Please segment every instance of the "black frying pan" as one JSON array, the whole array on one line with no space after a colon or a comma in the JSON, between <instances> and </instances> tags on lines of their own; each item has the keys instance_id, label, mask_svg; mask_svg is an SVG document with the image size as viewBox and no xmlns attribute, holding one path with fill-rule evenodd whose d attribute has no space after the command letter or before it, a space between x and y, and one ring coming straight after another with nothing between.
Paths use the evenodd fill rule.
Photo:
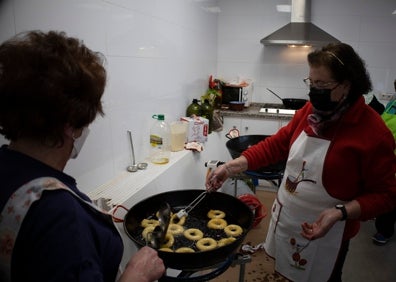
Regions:
<instances>
[{"instance_id":1,"label":"black frying pan","mask_svg":"<svg viewBox=\"0 0 396 282\"><path fill-rule=\"evenodd\" d=\"M226 146L232 158L234 159L239 157L243 151L265 139L271 135L245 135L237 137L231 139L226 142ZM286 162L282 160L282 162L258 169L257 172L264 173L276 173L283 172L285 168Z\"/></svg>"},{"instance_id":2,"label":"black frying pan","mask_svg":"<svg viewBox=\"0 0 396 282\"><path fill-rule=\"evenodd\" d=\"M189 213L189 217L194 218L202 218L206 227L207 219L207 212L212 209L223 210L226 214L226 220L228 224L239 224L245 232L233 242L225 246L208 251L200 251L193 253L179 253L159 251L159 255L163 260L166 267L181 270L198 270L219 264L227 260L237 249L252 226L254 216L252 210L244 203L237 198L227 194L218 192L207 193L205 198ZM152 196L140 202L131 208L127 213L124 219L124 228L128 236L139 248L147 245L141 235L142 229L140 225L142 220L156 213L161 203L165 201L171 206L174 212L184 208L194 200L197 196L203 192L202 190L179 190L166 192ZM201 230L202 226L197 226L195 227Z\"/></svg>"},{"instance_id":3,"label":"black frying pan","mask_svg":"<svg viewBox=\"0 0 396 282\"><path fill-rule=\"evenodd\" d=\"M281 100L282 100L283 104L284 105L286 109L290 109L297 110L301 108L305 105L307 101L306 99L290 98L282 98L273 91L268 88L267 89L267 90Z\"/></svg>"}]
</instances>

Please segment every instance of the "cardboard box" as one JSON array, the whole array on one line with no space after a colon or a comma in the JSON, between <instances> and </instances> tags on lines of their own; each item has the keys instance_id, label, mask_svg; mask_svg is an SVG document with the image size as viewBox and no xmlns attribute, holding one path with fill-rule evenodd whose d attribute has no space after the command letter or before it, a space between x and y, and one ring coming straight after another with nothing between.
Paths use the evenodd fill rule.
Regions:
<instances>
[{"instance_id":1,"label":"cardboard box","mask_svg":"<svg viewBox=\"0 0 396 282\"><path fill-rule=\"evenodd\" d=\"M193 118L191 117L182 117L181 120L186 122L188 123L187 136L187 142L198 142L203 143L207 141L207 139L209 128L209 123L208 119L198 116L197 116Z\"/></svg>"}]
</instances>

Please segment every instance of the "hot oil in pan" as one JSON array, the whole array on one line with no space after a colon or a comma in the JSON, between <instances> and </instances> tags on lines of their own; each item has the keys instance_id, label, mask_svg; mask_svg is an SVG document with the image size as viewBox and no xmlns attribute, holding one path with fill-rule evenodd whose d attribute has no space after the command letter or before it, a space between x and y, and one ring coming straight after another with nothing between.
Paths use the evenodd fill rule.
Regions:
<instances>
[{"instance_id":1,"label":"hot oil in pan","mask_svg":"<svg viewBox=\"0 0 396 282\"><path fill-rule=\"evenodd\" d=\"M228 238L229 236L225 233L223 229L214 229L207 227L207 223L211 219L206 215L209 210L204 214L202 210L196 212L193 210L187 217L185 223L181 226L186 230L190 228L195 228L200 230L204 233L203 238L207 237L215 239L217 241L223 238ZM197 252L200 251L195 244L196 242L188 239L182 234L178 235L174 235L174 244L169 248L175 250L181 247L189 247L193 249ZM136 230L137 234L136 238L141 241L142 246L146 244L146 242L142 235L144 228L140 226ZM238 224L237 221L226 213L224 220L226 220L227 224ZM173 207L171 212L176 213L184 207L177 208ZM243 236L246 230L243 230L242 234L234 239L237 239Z\"/></svg>"}]
</instances>

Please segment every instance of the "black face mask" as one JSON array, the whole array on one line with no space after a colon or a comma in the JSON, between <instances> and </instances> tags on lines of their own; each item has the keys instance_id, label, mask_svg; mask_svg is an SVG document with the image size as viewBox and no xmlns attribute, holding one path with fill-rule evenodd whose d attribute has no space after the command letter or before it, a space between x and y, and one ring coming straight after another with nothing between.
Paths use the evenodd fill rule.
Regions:
<instances>
[{"instance_id":1,"label":"black face mask","mask_svg":"<svg viewBox=\"0 0 396 282\"><path fill-rule=\"evenodd\" d=\"M331 93L334 88L332 89L319 89L311 86L309 94L310 100L310 101L315 109L321 111L331 111L335 110L339 103L331 100Z\"/></svg>"}]
</instances>

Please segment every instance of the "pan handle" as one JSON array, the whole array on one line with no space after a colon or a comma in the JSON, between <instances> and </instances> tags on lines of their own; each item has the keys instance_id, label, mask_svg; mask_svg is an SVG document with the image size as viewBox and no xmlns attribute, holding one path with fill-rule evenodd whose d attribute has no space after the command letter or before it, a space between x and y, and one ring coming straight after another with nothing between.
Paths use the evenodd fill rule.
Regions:
<instances>
[{"instance_id":1,"label":"pan handle","mask_svg":"<svg viewBox=\"0 0 396 282\"><path fill-rule=\"evenodd\" d=\"M283 99L273 91L271 89L267 88L266 87L267 90L278 98L283 102Z\"/></svg>"},{"instance_id":2,"label":"pan handle","mask_svg":"<svg viewBox=\"0 0 396 282\"><path fill-rule=\"evenodd\" d=\"M232 139L240 136L240 133L238 129L234 126L234 128L230 130L229 131L225 136L229 139Z\"/></svg>"},{"instance_id":3,"label":"pan handle","mask_svg":"<svg viewBox=\"0 0 396 282\"><path fill-rule=\"evenodd\" d=\"M176 277L172 277L164 275L157 281L160 282L178 282L183 281L190 282L209 281L225 272L231 265L235 259L235 255L231 255L217 268L211 272L200 276L189 277L197 271L183 271Z\"/></svg>"},{"instance_id":4,"label":"pan handle","mask_svg":"<svg viewBox=\"0 0 396 282\"><path fill-rule=\"evenodd\" d=\"M116 205L112 211L110 211L111 217L112 215L112 220L117 223L124 222L124 219L120 218L115 215L118 209L121 208L128 212L128 210L125 206L121 205L117 205L117 207Z\"/></svg>"}]
</instances>

